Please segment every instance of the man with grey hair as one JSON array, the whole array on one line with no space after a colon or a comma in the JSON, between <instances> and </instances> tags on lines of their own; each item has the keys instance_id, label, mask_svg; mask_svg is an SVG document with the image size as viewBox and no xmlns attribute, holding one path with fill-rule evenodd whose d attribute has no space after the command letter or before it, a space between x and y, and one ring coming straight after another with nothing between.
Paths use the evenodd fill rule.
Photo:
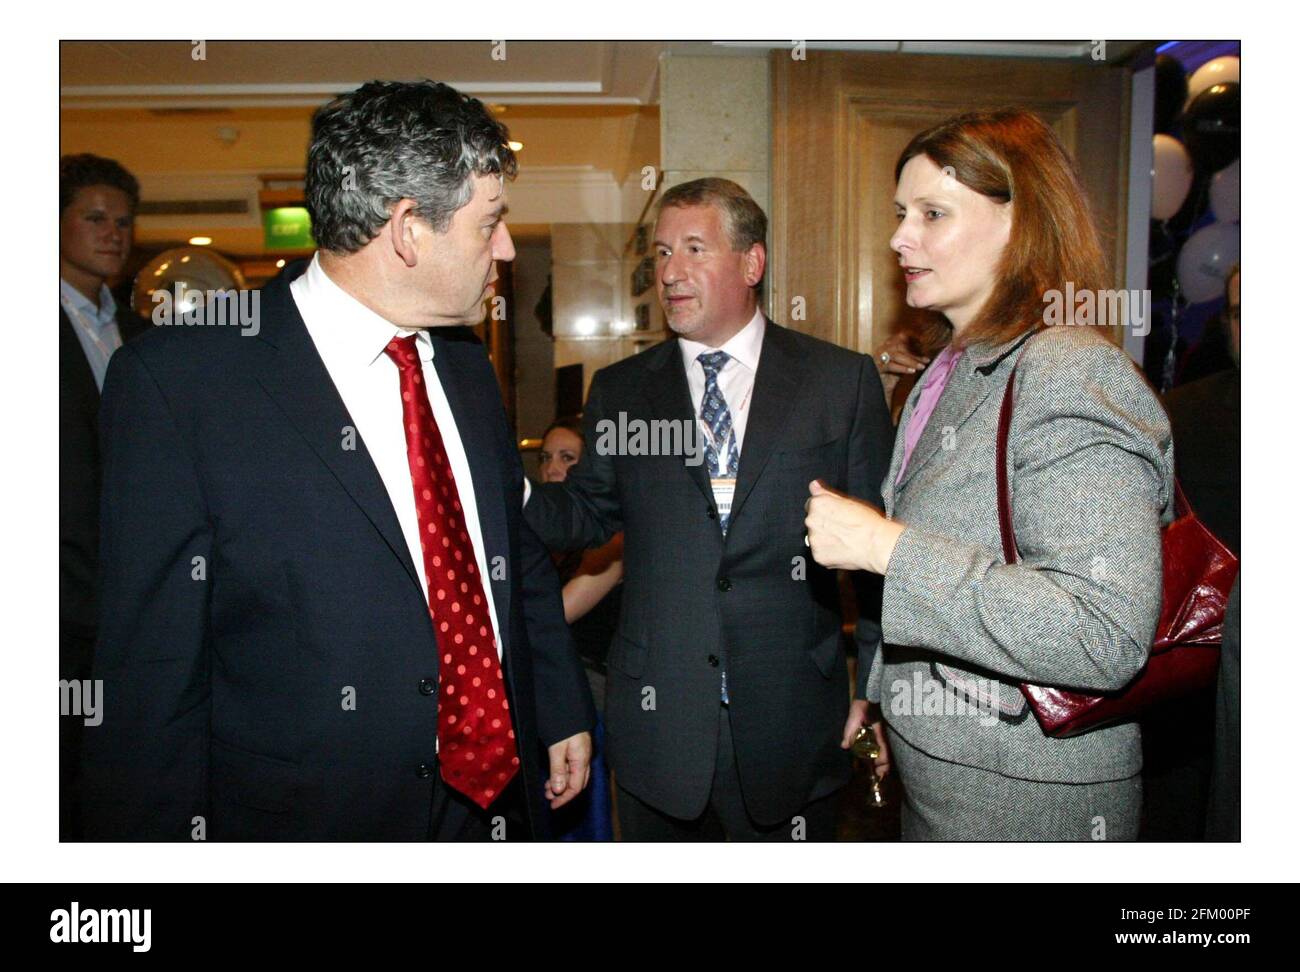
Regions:
<instances>
[{"instance_id":1,"label":"man with grey hair","mask_svg":"<svg viewBox=\"0 0 1300 972\"><path fill-rule=\"evenodd\" d=\"M595 711L565 623L556 574L545 549L521 519L523 472L487 355L465 326L479 322L499 262L515 256L505 221L507 181L517 166L504 129L478 102L443 84L371 82L321 108L314 118L305 189L319 251L307 266L291 265L261 292L259 329L159 330L114 356L104 388L105 510L103 529L104 604L95 673L104 682L103 722L88 732L89 835L103 839L327 840L514 839L547 835L547 810L569 801L586 786Z\"/></svg>"},{"instance_id":2,"label":"man with grey hair","mask_svg":"<svg viewBox=\"0 0 1300 972\"><path fill-rule=\"evenodd\" d=\"M805 545L804 510L810 479L876 503L894 439L878 376L870 358L776 325L759 308L759 292L766 264L766 215L744 189L730 180L709 178L674 186L662 198L654 233L658 295L675 338L595 374L583 418L588 448L563 484L532 485L524 516L551 547L595 547L624 530L625 587L618 630L607 657L606 719L609 762L617 779L622 837L634 840L825 840L834 837L833 795L850 777L849 747L868 716L861 685L852 706L841 639L840 596L835 574L814 564ZM623 453L599 445L606 422L621 428L698 427L704 456ZM860 672L865 676L879 640L878 607L873 618L871 591L863 590L858 634Z\"/></svg>"}]
</instances>

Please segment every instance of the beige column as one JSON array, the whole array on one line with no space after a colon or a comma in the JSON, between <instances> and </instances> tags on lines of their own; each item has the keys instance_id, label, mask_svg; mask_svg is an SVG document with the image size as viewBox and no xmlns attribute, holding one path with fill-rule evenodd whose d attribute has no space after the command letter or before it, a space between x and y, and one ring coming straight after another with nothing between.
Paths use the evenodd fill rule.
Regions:
<instances>
[{"instance_id":1,"label":"beige column","mask_svg":"<svg viewBox=\"0 0 1300 972\"><path fill-rule=\"evenodd\" d=\"M770 103L770 68L767 53L703 55L666 53L660 59L660 133L661 157L666 187L706 176L728 178L743 186L770 217L771 108ZM772 315L782 324L790 317L788 311Z\"/></svg>"}]
</instances>

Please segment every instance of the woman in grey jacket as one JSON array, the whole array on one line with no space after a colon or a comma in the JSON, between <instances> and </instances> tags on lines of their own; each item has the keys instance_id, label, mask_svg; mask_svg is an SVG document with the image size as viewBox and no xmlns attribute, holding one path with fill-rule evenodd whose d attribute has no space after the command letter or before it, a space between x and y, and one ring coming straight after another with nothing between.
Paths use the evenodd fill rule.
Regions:
<instances>
[{"instance_id":1,"label":"woman in grey jacket","mask_svg":"<svg viewBox=\"0 0 1300 972\"><path fill-rule=\"evenodd\" d=\"M867 696L883 710L892 757L905 785L904 839L1135 839L1141 802L1139 726L1129 722L1063 740L1045 736L1017 687L1021 681L1095 691L1119 690L1146 662L1161 603L1161 525L1173 515L1172 441L1165 412L1133 364L1095 323L1107 276L1099 238L1073 165L1050 128L1029 112L1010 109L959 116L915 136L896 165L898 228L891 241L905 275L908 305L933 311L940 351L908 398L884 488L885 514L813 483L806 520L813 557L825 566L883 573L882 646L871 665ZM996 432L1003 391L1016 364L1015 409L1006 451L1019 564L1006 565L1001 552L996 493Z\"/></svg>"}]
</instances>

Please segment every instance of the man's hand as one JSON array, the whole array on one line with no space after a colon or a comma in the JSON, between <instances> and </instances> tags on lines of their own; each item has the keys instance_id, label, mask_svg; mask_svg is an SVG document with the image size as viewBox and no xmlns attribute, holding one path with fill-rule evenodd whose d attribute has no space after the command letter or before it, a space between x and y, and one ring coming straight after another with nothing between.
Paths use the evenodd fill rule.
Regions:
<instances>
[{"instance_id":1,"label":"man's hand","mask_svg":"<svg viewBox=\"0 0 1300 972\"><path fill-rule=\"evenodd\" d=\"M866 699L852 701L844 729L841 745L841 749L849 749L857 737L858 729L867 722L868 709L870 704Z\"/></svg>"},{"instance_id":2,"label":"man's hand","mask_svg":"<svg viewBox=\"0 0 1300 972\"><path fill-rule=\"evenodd\" d=\"M870 703L866 700L852 700L845 726L841 744L842 749L849 749L856 738L859 730L867 722ZM891 765L890 754L882 721L871 722L871 728L876 738L880 753L873 762L877 778L882 781L889 771Z\"/></svg>"},{"instance_id":3,"label":"man's hand","mask_svg":"<svg viewBox=\"0 0 1300 972\"><path fill-rule=\"evenodd\" d=\"M551 745L548 749L550 768L550 775L545 785L545 794L552 810L562 807L576 797L588 785L593 747L591 733L583 732Z\"/></svg>"},{"instance_id":4,"label":"man's hand","mask_svg":"<svg viewBox=\"0 0 1300 972\"><path fill-rule=\"evenodd\" d=\"M876 721L870 724L879 746L879 754L874 761L875 772L878 780L883 780L891 768L891 758L890 751L882 721Z\"/></svg>"}]
</instances>

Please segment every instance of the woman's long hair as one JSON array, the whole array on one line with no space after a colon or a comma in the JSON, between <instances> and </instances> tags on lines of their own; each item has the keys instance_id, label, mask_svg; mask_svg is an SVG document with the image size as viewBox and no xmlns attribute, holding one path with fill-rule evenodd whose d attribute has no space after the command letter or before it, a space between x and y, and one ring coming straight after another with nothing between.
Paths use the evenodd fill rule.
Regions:
<instances>
[{"instance_id":1,"label":"woman's long hair","mask_svg":"<svg viewBox=\"0 0 1300 972\"><path fill-rule=\"evenodd\" d=\"M950 174L964 186L994 200L1013 203L1011 234L996 272L996 283L988 299L962 334L961 345L1006 342L1045 322L1045 297L1051 290L1064 294L1070 282L1076 293L1108 287L1107 263L1076 167L1050 127L1030 111L1014 108L970 112L945 121L915 136L900 154L894 172L896 184L907 161L923 154L940 168L951 167ZM936 313L932 327L921 338L930 350L952 340L952 327ZM1065 308L1067 320L1074 308Z\"/></svg>"}]
</instances>

